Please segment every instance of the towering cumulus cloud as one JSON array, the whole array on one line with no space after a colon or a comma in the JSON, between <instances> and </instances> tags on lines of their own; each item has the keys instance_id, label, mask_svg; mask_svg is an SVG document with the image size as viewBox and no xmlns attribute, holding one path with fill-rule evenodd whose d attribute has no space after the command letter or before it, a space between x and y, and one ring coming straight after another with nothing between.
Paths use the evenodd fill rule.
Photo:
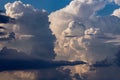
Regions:
<instances>
[{"instance_id":1,"label":"towering cumulus cloud","mask_svg":"<svg viewBox=\"0 0 120 80\"><path fill-rule=\"evenodd\" d=\"M6 12L6 16L8 16L16 20L15 21L15 22L11 24L10 23L6 24L0 24L5 29L7 33L10 32L14 32L15 34L15 40L7 41L1 41L0 44L0 48L5 46L7 47L12 48L18 51L22 51L27 54L31 54L32 57L36 55L37 55L38 58L41 58L50 60L54 58L55 57L53 49L53 38L49 29L48 15L46 11L45 10L41 10L35 9L32 5L28 4L24 4L20 1L16 1L12 3L7 3L5 6ZM47 71L38 71L40 70L33 71L29 70L31 71L20 71L4 72L0 72L0 79L5 80L7 79L12 80L16 80L21 79L19 80L24 80L28 79L29 80L37 80L37 74L39 78L39 74L47 74ZM21 57L20 56L16 57L18 56L16 55L23 55L18 53L14 55L17 59L19 57L20 58L19 60L21 61L23 57L27 58L25 56ZM9 55L8 51L6 54L8 54ZM10 53L11 57L12 55ZM2 55L1 58L3 58ZM47 76L49 75L44 75ZM14 61L16 61L15 59ZM42 75L41 77L43 77ZM7 58L8 60L8 57ZM13 60L13 57L12 58ZM31 62L30 63L31 65Z\"/></svg>"},{"instance_id":2,"label":"towering cumulus cloud","mask_svg":"<svg viewBox=\"0 0 120 80\"><path fill-rule=\"evenodd\" d=\"M90 63L101 60L105 59L107 57L114 57L115 53L119 50L119 41L118 41L120 33L120 16L119 12L117 11L118 13L114 12L113 15L107 16L101 17L103 16L97 16L96 13L100 10L106 6L106 4L110 3L113 0L73 0L69 5L64 8L50 14L49 17L49 21L51 22L50 27L51 31L52 29L52 34L55 35L56 39L54 51L56 52L57 56L56 60L57 59L74 60L82 60L86 61ZM80 71L80 67L76 67L76 71ZM116 3L120 1L118 0L116 0Z\"/></svg>"},{"instance_id":3,"label":"towering cumulus cloud","mask_svg":"<svg viewBox=\"0 0 120 80\"><path fill-rule=\"evenodd\" d=\"M56 43L55 51L59 56L62 55L70 54L71 58L77 59L77 57L75 56L82 57L78 59L87 58L84 60L91 59L95 60L99 59L100 60L115 53L117 50L116 46L110 43L105 43L109 40L114 39L112 35L115 34L119 34L120 26L119 28L120 21L118 17L113 16L101 17L97 17L95 13L99 10L103 8L108 2L107 0L97 0L99 1L91 0L84 0L86 1L80 0L73 0L69 5L62 9L55 12L50 15L49 16L50 19L49 19L51 23L50 28L55 36L57 38Z\"/></svg>"},{"instance_id":4,"label":"towering cumulus cloud","mask_svg":"<svg viewBox=\"0 0 120 80\"><path fill-rule=\"evenodd\" d=\"M50 31L48 27L49 27L48 16L47 12L45 10L41 10L35 9L32 5L28 4L24 4L20 1L16 1L13 3L7 3L5 6L6 11L6 15L16 19L16 21L14 25L11 26L13 26L12 29L16 34L16 36L17 40L12 42L12 43L6 45L10 47L16 48L25 52L29 53L33 53L43 57L52 58L54 57L53 46L53 37L51 35Z\"/></svg>"}]
</instances>

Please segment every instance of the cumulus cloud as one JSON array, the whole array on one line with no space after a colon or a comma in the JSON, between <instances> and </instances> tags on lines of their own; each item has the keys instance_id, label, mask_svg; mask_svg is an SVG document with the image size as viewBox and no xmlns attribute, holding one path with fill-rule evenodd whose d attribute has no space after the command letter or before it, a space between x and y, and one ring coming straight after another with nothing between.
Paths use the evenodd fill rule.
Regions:
<instances>
[{"instance_id":1,"label":"cumulus cloud","mask_svg":"<svg viewBox=\"0 0 120 80\"><path fill-rule=\"evenodd\" d=\"M115 53L119 50L119 45L120 42L118 41L120 36L119 37L120 33L120 19L118 15L99 16L96 15L97 11L101 10L103 8L110 2L112 2L112 0L72 0L70 4L64 8L50 14L49 17L49 21L51 22L50 27L51 30L53 35L55 35L56 39L54 51L57 53L56 59L73 60L81 60L89 62L90 65L91 63L105 59L107 57L114 57ZM72 72L83 73L89 71L89 67L87 66L82 67L78 66L77 66L73 69L72 67ZM93 80L99 80L97 79L90 79ZM116 45L117 43L118 45ZM102 65L104 65L103 63Z\"/></svg>"},{"instance_id":2,"label":"cumulus cloud","mask_svg":"<svg viewBox=\"0 0 120 80\"><path fill-rule=\"evenodd\" d=\"M11 58L10 57L15 59L17 58L16 56L18 55L20 60L24 58L29 60L26 61L33 60L26 56L27 53L27 56L30 52L33 58L33 55L37 55L38 57L39 58L50 59L50 60L54 58L55 56L54 52L53 51L53 36L51 36L50 30L47 28L49 28L48 15L46 11L44 10L39 10L34 8L30 5L26 4L24 4L20 1L16 1L13 3L9 3L5 5L6 13L6 15L16 19L15 24L1 24L1 26L7 26L5 27L9 30L7 31L13 31L15 32L15 36L16 40L11 41L4 45L5 46L12 48L14 49L12 50L13 52L15 48L20 51L26 52L26 54L21 54L21 52L16 52L16 49L15 51L16 54L13 57L13 54L12 54L7 57ZM71 72L67 73L64 68L64 71L62 68L61 70L51 69L53 70L43 71L42 70L33 72L33 74L35 73L36 77L38 74L38 79L50 79L48 80L56 79L60 78L64 79L65 78L63 74L63 73L67 75L67 76L71 78L70 73ZM57 62L53 63L55 65L59 65L59 66L63 64L64 66L65 64L70 65L70 64L73 65L78 63L80 62L66 62L60 61L60 64L58 60ZM22 68L26 68L24 66L18 67L18 70L23 70ZM27 73L25 74L26 71L21 73L23 74L21 75L29 75L29 73ZM49 75L48 71L53 73L53 75ZM20 78L20 76L16 77L24 80L24 78ZM10 75L10 72L8 72L9 76L13 76L12 75L12 74ZM57 72L57 76L59 75L59 77L56 77L55 76ZM18 74L20 73L18 72L12 72ZM25 38L26 36L30 38L26 39ZM16 69L14 64L14 69ZM52 76L52 79L50 77L48 76ZM15 60L14 60L15 62L17 61ZM20 64L22 65L22 62ZM39 68L41 67L39 66L38 66ZM4 57L5 59L5 54ZM36 60L35 63L36 65ZM46 74L45 76L43 75ZM19 11L18 9L19 7ZM10 61L9 63L11 63ZM33 67L32 65L31 67ZM8 69L7 67L6 69ZM31 70L30 72L32 72ZM54 70L54 74L53 72ZM17 38L18 37L20 38ZM35 61L32 61L33 62ZM51 64L51 61L50 62ZM36 73L37 72L39 73ZM61 77L60 76L61 74Z\"/></svg>"},{"instance_id":3,"label":"cumulus cloud","mask_svg":"<svg viewBox=\"0 0 120 80\"><path fill-rule=\"evenodd\" d=\"M120 8L115 10L114 11L112 15L119 17L120 17Z\"/></svg>"},{"instance_id":4,"label":"cumulus cloud","mask_svg":"<svg viewBox=\"0 0 120 80\"><path fill-rule=\"evenodd\" d=\"M12 3L7 3L5 6L6 11L6 15L16 19L14 24L1 24L1 26L7 26L8 31L10 32L14 32L15 34L15 36L16 40L13 40L9 42L9 45L8 43L3 45L3 46L7 46L9 47L18 49L27 53L35 54L42 57L46 57L52 59L50 58L54 58L55 54L54 56L53 45L53 41L54 37L52 36L50 31L49 28L48 14L45 10L41 10L35 9L32 5L28 4L24 4L20 1L16 1Z\"/></svg>"},{"instance_id":5,"label":"cumulus cloud","mask_svg":"<svg viewBox=\"0 0 120 80\"><path fill-rule=\"evenodd\" d=\"M73 59L73 55L75 60L75 55L79 56L84 55L84 59L86 54L86 60L89 59L93 59L93 61L104 58L107 56L113 55L117 50L117 46L113 46L113 44L107 43L105 42L108 40L112 39L112 35L111 37L110 34L119 34L120 26L119 28L119 23L120 19L114 16L100 17L95 16L95 13L99 10L103 8L107 3L107 1L97 0L99 1L89 0L84 1L78 0L73 0L69 5L64 8L53 13L49 15L49 19L51 23L50 26L50 28L57 39L56 42L55 52L59 55L63 54L64 57L64 54L70 54ZM90 11L88 12L83 12L85 11ZM89 7L87 8L84 7ZM109 39L107 39L108 38L109 36ZM113 27L114 26L116 27ZM106 39L105 38L106 36ZM91 56L92 55L94 56Z\"/></svg>"},{"instance_id":6,"label":"cumulus cloud","mask_svg":"<svg viewBox=\"0 0 120 80\"><path fill-rule=\"evenodd\" d=\"M78 19L81 18L82 20L85 19L92 17L95 13L97 11L101 9L105 6L106 1L102 0L95 1L91 0L83 0L85 1L81 0L75 0L71 1L71 2L68 6L64 8L59 11L57 11L50 15L50 16L54 16L55 17L50 17L50 21L51 21L55 21L60 18L62 20L60 20L54 24L53 25L52 22L50 22L52 23L50 24L54 26L53 28L57 28L55 26L58 25L56 26L60 26L62 27L58 27L56 30L56 32L55 30L54 32L52 28L50 29L53 31L53 35L54 34L58 34L57 35L61 33L62 31L62 30L66 29L66 28L70 21L71 23L72 19L73 21ZM63 16L64 14L64 18ZM61 25L62 24L64 25ZM59 28L59 31L58 29Z\"/></svg>"},{"instance_id":7,"label":"cumulus cloud","mask_svg":"<svg viewBox=\"0 0 120 80\"><path fill-rule=\"evenodd\" d=\"M50 60L54 58L55 56L53 49L53 41L54 37L51 34L49 28L48 15L46 11L45 10L41 10L35 9L32 5L26 4L24 4L20 1L14 1L16 2L6 4L5 7L6 12L6 16L8 16L12 18L15 18L15 20L14 24L9 23L5 24L0 24L0 26L2 26L6 28L6 33L13 32L15 33L15 40L10 40L4 41L6 40L1 41L0 45L0 49L1 48L5 46L14 49L9 51L14 51L9 53L11 54L6 56L7 59L5 60L8 60L7 56L12 58L16 61L15 59L17 58L21 59L20 60L24 58L24 59L28 59L29 62L29 59L31 63L31 60L29 56L31 54L33 58L33 55L36 55L38 59L39 58L46 59ZM29 70L31 71L25 71L15 72L13 70L13 73L9 72L6 73L2 72L0 74L5 76L0 78L3 79L5 79L10 78L8 79L14 80L19 79L24 80L28 79L29 80L35 80L37 73L35 72L39 72L41 74L42 74L46 73L46 76L49 76L46 71L42 71L40 72L37 70L38 71L33 71ZM14 76L14 72L17 75L17 77ZM18 51L21 51L25 53L23 54L20 52ZM27 74L28 76L30 73L31 77L29 75L26 79ZM5 55L4 55L3 59L4 57L4 61L5 59ZM7 64L9 64L13 61L11 59L11 62ZM13 64L14 68L16 67ZM21 73L21 75L18 74ZM18 52L15 51L17 50ZM8 68L7 66L6 69ZM27 53L27 57L26 55ZM0 62L2 62L1 60ZM23 65L22 67L24 67ZM55 68L54 70L56 70ZM22 74L22 78L21 76ZM16 57L17 56L19 57ZM2 57L1 58L2 60ZM19 60L18 61L19 63ZM7 77L8 76L10 77Z\"/></svg>"},{"instance_id":8,"label":"cumulus cloud","mask_svg":"<svg viewBox=\"0 0 120 80\"><path fill-rule=\"evenodd\" d=\"M114 11L112 15L116 16L120 18L120 8L115 10ZM120 0L113 0L116 4L120 5Z\"/></svg>"},{"instance_id":9,"label":"cumulus cloud","mask_svg":"<svg viewBox=\"0 0 120 80\"><path fill-rule=\"evenodd\" d=\"M57 56L56 55L56 59L61 60L80 60L88 62L90 64L99 60L102 60L107 57L113 57L115 54L119 49L119 45L120 31L119 33L120 29L119 9L114 11L112 15L103 17L99 16L96 15L97 11L105 7L106 4L112 1L113 0L72 0L70 4L64 8L50 14L49 17L49 21L48 20L48 15L46 11L44 10L40 10L36 9L30 5L28 4L24 4L20 1L16 1L13 3L9 3L5 5L6 13L6 15L16 19L15 24L5 24L1 24L1 26L5 26L6 25L9 29L10 31L14 31L16 35L16 37L20 37L18 39L9 43L5 44L5 46L11 47L16 49L21 50L27 53L35 54L41 57L52 59L55 57L55 55L53 51L53 37L52 37L48 28L49 26L49 22L50 20L50 28L52 32L53 36L54 34L56 38L55 46L54 50ZM70 68L74 73L87 73L85 74L89 76L88 80L99 80L114 79L119 78L118 76L115 77L109 69L115 71L116 74L116 72L114 67L107 68L106 72L107 72L111 73L109 74L110 78L107 77L107 75L101 75L104 71L105 73L105 68L101 69L97 69L96 72L89 72L89 65L85 65L81 66L75 66L74 68ZM106 64L102 63L98 64L92 64L95 66L105 66ZM86 78L85 75L82 78L77 74L73 77L77 77L78 79L82 79ZM60 74L62 73L66 74L65 70L61 70L57 71L55 70L59 75L59 71L61 71ZM119 4L119 0L115 0L116 3ZM68 76L71 74L69 70L68 72ZM71 76L70 78L66 78L68 79L71 80ZM26 39L22 37L27 37L27 39ZM42 73L39 72L40 76ZM54 79L59 79L57 78L51 78Z\"/></svg>"}]
</instances>

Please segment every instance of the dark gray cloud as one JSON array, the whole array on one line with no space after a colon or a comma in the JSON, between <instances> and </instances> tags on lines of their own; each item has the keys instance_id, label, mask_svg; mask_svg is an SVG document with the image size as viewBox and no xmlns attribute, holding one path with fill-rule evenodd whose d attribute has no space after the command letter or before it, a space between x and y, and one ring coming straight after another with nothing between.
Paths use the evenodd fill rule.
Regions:
<instances>
[{"instance_id":1,"label":"dark gray cloud","mask_svg":"<svg viewBox=\"0 0 120 80\"><path fill-rule=\"evenodd\" d=\"M90 66L93 67L98 68L103 67L109 67L113 65L114 64L106 59L104 60L95 62L95 63Z\"/></svg>"},{"instance_id":2,"label":"dark gray cloud","mask_svg":"<svg viewBox=\"0 0 120 80\"><path fill-rule=\"evenodd\" d=\"M4 37L0 37L0 42L2 41L5 42L3 41L8 41L8 42L12 40L15 40L15 33L13 32L8 33L4 32L0 32L0 35ZM6 36L7 35L9 36Z\"/></svg>"},{"instance_id":3,"label":"dark gray cloud","mask_svg":"<svg viewBox=\"0 0 120 80\"><path fill-rule=\"evenodd\" d=\"M71 74L71 70L69 69L65 69L62 67L57 69L44 70L46 71L41 70L39 71L37 80L73 80ZM51 75L51 73L52 73L52 74Z\"/></svg>"},{"instance_id":4,"label":"dark gray cloud","mask_svg":"<svg viewBox=\"0 0 120 80\"><path fill-rule=\"evenodd\" d=\"M119 50L118 53L113 57L115 58L107 58L103 60L95 62L95 63L90 66L90 71L89 71L86 73L81 75L86 76L85 80L116 80L120 78L119 73L120 75L120 54Z\"/></svg>"},{"instance_id":5,"label":"dark gray cloud","mask_svg":"<svg viewBox=\"0 0 120 80\"><path fill-rule=\"evenodd\" d=\"M85 62L81 61L76 61L72 62L66 61L56 61L44 60L40 59L37 57L33 55L28 55L22 52L18 52L17 50L13 49L9 49L5 47L1 50L0 55L0 66L1 64L0 69L2 71L6 70L5 71L9 70L7 71L12 70L25 70L44 69L54 68L62 66L69 66L81 64L86 64Z\"/></svg>"},{"instance_id":6,"label":"dark gray cloud","mask_svg":"<svg viewBox=\"0 0 120 80\"><path fill-rule=\"evenodd\" d=\"M113 58L107 58L103 60L99 61L97 61L91 65L89 66L96 68L102 68L107 67L105 68L113 66L114 68L114 66L119 67L120 67L120 51L118 51L114 56Z\"/></svg>"},{"instance_id":7,"label":"dark gray cloud","mask_svg":"<svg viewBox=\"0 0 120 80\"><path fill-rule=\"evenodd\" d=\"M117 51L119 52L115 55L114 64L115 64L120 67L120 51Z\"/></svg>"},{"instance_id":8,"label":"dark gray cloud","mask_svg":"<svg viewBox=\"0 0 120 80\"><path fill-rule=\"evenodd\" d=\"M16 20L13 18L8 17L10 16L1 15L0 13L0 23L5 23L14 22Z\"/></svg>"}]
</instances>

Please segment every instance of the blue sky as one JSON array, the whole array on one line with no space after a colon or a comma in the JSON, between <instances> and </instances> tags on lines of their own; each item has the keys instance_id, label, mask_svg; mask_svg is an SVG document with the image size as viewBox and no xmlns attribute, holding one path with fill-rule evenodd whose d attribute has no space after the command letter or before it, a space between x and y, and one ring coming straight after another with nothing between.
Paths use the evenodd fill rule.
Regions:
<instances>
[{"instance_id":1,"label":"blue sky","mask_svg":"<svg viewBox=\"0 0 120 80\"><path fill-rule=\"evenodd\" d=\"M112 13L114 10L119 8L119 6L117 5L114 4L116 3L109 3L111 4L107 4L104 9L103 9L99 11L98 10L98 15L102 15L103 16L112 14Z\"/></svg>"},{"instance_id":2,"label":"blue sky","mask_svg":"<svg viewBox=\"0 0 120 80\"><path fill-rule=\"evenodd\" d=\"M68 4L70 4L68 3L72 0L21 0L23 3L32 4L35 8L44 9L48 11L49 13L53 11L55 11L66 6ZM4 9L4 4L8 3L9 2L13 2L16 0L0 0L0 8L3 9Z\"/></svg>"},{"instance_id":3,"label":"blue sky","mask_svg":"<svg viewBox=\"0 0 120 80\"><path fill-rule=\"evenodd\" d=\"M71 0L21 0L22 2L26 4L30 4L34 6L36 8L40 9L44 9L48 11L50 13L54 11L58 10L64 7L69 4ZM106 7L100 11L99 10L98 15L102 15L103 16L111 14L114 10L115 9L119 8L119 6L114 4L115 3L111 3L111 4L106 5ZM0 9L4 10L4 4L8 3L9 2L13 2L16 0L0 0Z\"/></svg>"}]
</instances>

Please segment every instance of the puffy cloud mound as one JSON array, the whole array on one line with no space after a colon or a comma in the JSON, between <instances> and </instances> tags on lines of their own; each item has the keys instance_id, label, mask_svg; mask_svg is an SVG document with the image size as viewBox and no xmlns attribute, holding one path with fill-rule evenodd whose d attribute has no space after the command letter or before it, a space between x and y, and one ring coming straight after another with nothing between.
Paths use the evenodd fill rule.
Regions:
<instances>
[{"instance_id":1,"label":"puffy cloud mound","mask_svg":"<svg viewBox=\"0 0 120 80\"><path fill-rule=\"evenodd\" d=\"M114 11L112 15L116 16L120 18L120 8L115 10Z\"/></svg>"},{"instance_id":2,"label":"puffy cloud mound","mask_svg":"<svg viewBox=\"0 0 120 80\"><path fill-rule=\"evenodd\" d=\"M6 11L6 15L16 19L15 24L8 25L11 26L6 28L12 28L11 31L14 31L16 35L16 41L13 41L8 44L6 44L6 46L14 48L16 48L23 51L27 53L31 53L36 54L42 57L46 57L52 59L50 58L54 58L55 54L54 56L53 45L53 41L54 37L52 36L50 31L49 28L48 15L46 11L45 10L41 10L35 9L32 5L28 4L24 4L20 1L16 1L12 3L7 3L5 6ZM1 26L9 26L5 24L3 25Z\"/></svg>"},{"instance_id":3,"label":"puffy cloud mound","mask_svg":"<svg viewBox=\"0 0 120 80\"><path fill-rule=\"evenodd\" d=\"M112 0L72 0L70 4L64 8L50 14L49 17L49 21L51 22L50 27L51 30L53 35L55 35L56 39L54 51L55 51L57 55L56 59L75 60L80 60L87 61L91 64L93 62L105 59L107 57L113 57L115 54L119 49L119 41L118 41L120 37L119 34L120 36L120 18L115 15L111 15L102 17L103 16L97 16L96 13L107 5L107 3L112 2ZM78 73L84 72L88 69L86 66L82 67L81 66L77 66L76 68L75 66L75 71L80 72Z\"/></svg>"},{"instance_id":4,"label":"puffy cloud mound","mask_svg":"<svg viewBox=\"0 0 120 80\"><path fill-rule=\"evenodd\" d=\"M119 30L120 30L119 24L120 20L120 19L114 16L101 17L97 17L95 13L99 10L103 8L109 1L101 0L96 1L94 0L73 0L69 5L62 9L52 13L49 15L49 19L51 23L50 26L50 28L57 39L56 42L55 52L60 56L61 54L65 55L66 54L70 54L72 58L76 59L75 55L76 56L81 57L81 55L84 55L85 58L85 55L87 59L100 60L108 56L110 56L114 54L117 50L117 46L114 46L114 44L108 43L105 42L108 41L113 38L112 34L120 34Z\"/></svg>"},{"instance_id":5,"label":"puffy cloud mound","mask_svg":"<svg viewBox=\"0 0 120 80\"><path fill-rule=\"evenodd\" d=\"M63 30L67 28L67 26L69 23L70 22L73 20L73 21L78 19L81 18L82 20L87 19L91 17L95 14L95 12L101 9L105 6L106 1L102 0L95 1L91 0L72 0L74 1L70 1L72 2L66 7L51 14L50 17L50 21L56 21L57 20L59 21L53 24L52 22L51 23L51 27L52 25L51 29L53 32L53 34L56 34L57 37L59 33L60 34ZM61 26L56 28L58 29L55 28L57 27L54 26ZM53 28L56 29L56 31L54 30L53 29ZM55 17L52 17L53 16Z\"/></svg>"},{"instance_id":6,"label":"puffy cloud mound","mask_svg":"<svg viewBox=\"0 0 120 80\"><path fill-rule=\"evenodd\" d=\"M8 64L13 63L17 61L15 59L19 59L20 61L21 62L21 59L29 59L26 61L30 61L30 63L28 64L34 65L32 64L31 63L31 57L29 58L30 55L25 55L31 53L32 57L34 56L32 55L38 55L37 58L37 59L41 57L41 58L48 59L52 59L56 56L55 55L53 51L53 37L52 37L50 32L48 28L49 28L48 15L46 11L44 10L40 10L36 9L30 5L26 4L24 4L20 1L16 1L13 3L9 3L5 5L6 13L6 15L16 19L15 24L0 24L2 26L6 26L4 27L8 30L6 31L14 31L15 33L15 38L17 39L6 43L3 46L11 47L15 49L10 49L10 54L10 55L5 53L4 51L6 51L8 54L9 52L9 51L7 52L7 50L2 50L4 54L3 53L3 57L6 63L8 58L7 57L14 59L14 61L10 60L12 61L8 62ZM0 74L4 76L0 78L3 79L8 78L12 80L18 78L22 80L27 80L25 79L33 80L33 79L35 80L36 77L41 80L41 79L54 80L54 79L56 80L60 78L61 79L66 79L66 75L68 79L71 79L71 73L69 69L63 69L63 68L59 70L55 69L35 71L18 71L8 72L4 74L4 72L1 72ZM71 62L69 63L69 61L65 62L60 61L60 64L58 60L54 65L61 65L61 63L63 64L71 64ZM25 54L24 55L19 52L19 50L24 51ZM16 66L18 70L20 69L19 65ZM72 65L73 65L79 62L73 62ZM21 63L21 66L25 68L22 64L24 61ZM14 64L12 65L14 68L15 70L15 66ZM6 69L10 69L10 67L6 67ZM1 64L2 64L3 60L1 60ZM54 74L50 75L48 74L52 73ZM6 64L3 63L5 66ZM19 57L19 58L17 57L18 55ZM35 63L36 65L36 60ZM3 77L6 76L8 77ZM29 67L31 66L27 66ZM33 67L32 65L31 67ZM33 62L35 61L32 61ZM38 63L39 65L39 62ZM52 76L52 79L51 77Z\"/></svg>"},{"instance_id":7,"label":"puffy cloud mound","mask_svg":"<svg viewBox=\"0 0 120 80\"><path fill-rule=\"evenodd\" d=\"M114 11L112 15L119 17L120 17L120 8L115 10ZM113 0L114 2L120 6L120 0Z\"/></svg>"},{"instance_id":8,"label":"puffy cloud mound","mask_svg":"<svg viewBox=\"0 0 120 80\"><path fill-rule=\"evenodd\" d=\"M28 4L24 4L20 1L16 1L13 3L7 3L5 6L7 16L8 15L13 18L18 18L24 15L25 14L29 13L33 13L37 10L35 9L34 9L32 5Z\"/></svg>"}]
</instances>

